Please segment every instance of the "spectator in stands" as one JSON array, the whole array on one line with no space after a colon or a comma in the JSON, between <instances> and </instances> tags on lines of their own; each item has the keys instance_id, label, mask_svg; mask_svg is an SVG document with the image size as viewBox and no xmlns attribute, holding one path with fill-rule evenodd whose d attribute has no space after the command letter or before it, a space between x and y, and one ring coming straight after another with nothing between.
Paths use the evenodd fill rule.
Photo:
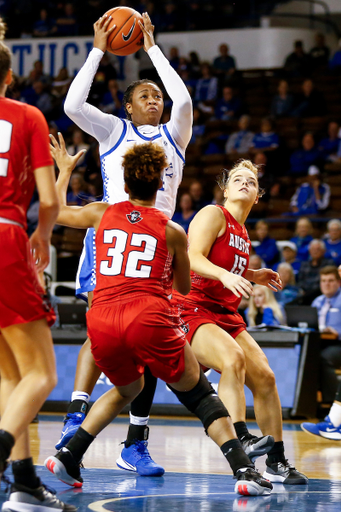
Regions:
<instances>
[{"instance_id":1,"label":"spectator in stands","mask_svg":"<svg viewBox=\"0 0 341 512\"><path fill-rule=\"evenodd\" d=\"M329 67L334 74L336 75L340 75L341 73L341 40L340 38L338 43L339 47L334 54L329 63Z\"/></svg>"},{"instance_id":2,"label":"spectator in stands","mask_svg":"<svg viewBox=\"0 0 341 512\"><path fill-rule=\"evenodd\" d=\"M262 259L258 254L251 254L249 260L249 264L248 268L254 270L258 270L262 268L265 268L265 264Z\"/></svg>"},{"instance_id":3,"label":"spectator in stands","mask_svg":"<svg viewBox=\"0 0 341 512\"><path fill-rule=\"evenodd\" d=\"M65 3L61 16L56 19L56 25L58 30L57 35L63 37L74 36L78 34L78 24L76 16L74 11L74 7L72 3Z\"/></svg>"},{"instance_id":4,"label":"spectator in stands","mask_svg":"<svg viewBox=\"0 0 341 512\"><path fill-rule=\"evenodd\" d=\"M301 261L307 261L309 258L309 245L313 238L312 234L313 232L313 227L311 222L307 217L302 217L296 222L295 231L295 236L289 240L296 244L297 250L297 258Z\"/></svg>"},{"instance_id":5,"label":"spectator in stands","mask_svg":"<svg viewBox=\"0 0 341 512\"><path fill-rule=\"evenodd\" d=\"M180 22L176 4L171 1L167 1L163 7L163 11L160 16L160 19L158 27L161 32L170 32L174 31L179 30L179 22Z\"/></svg>"},{"instance_id":6,"label":"spectator in stands","mask_svg":"<svg viewBox=\"0 0 341 512\"><path fill-rule=\"evenodd\" d=\"M201 73L201 64L199 56L197 52L193 51L192 50L189 54L189 60L190 74L192 78L197 79L200 77Z\"/></svg>"},{"instance_id":7,"label":"spectator in stands","mask_svg":"<svg viewBox=\"0 0 341 512\"><path fill-rule=\"evenodd\" d=\"M108 91L105 93L99 106L102 111L109 114L112 114L121 118L125 116L124 109L122 108L123 92L119 90L118 83L116 79L110 79L108 85Z\"/></svg>"},{"instance_id":8,"label":"spectator in stands","mask_svg":"<svg viewBox=\"0 0 341 512\"><path fill-rule=\"evenodd\" d=\"M322 72L326 70L328 66L328 63L330 55L330 49L326 46L324 34L318 32L315 37L315 41L316 45L311 49L309 53L313 72Z\"/></svg>"},{"instance_id":9,"label":"spectator in stands","mask_svg":"<svg viewBox=\"0 0 341 512\"><path fill-rule=\"evenodd\" d=\"M67 204L72 205L83 206L96 199L90 195L87 190L87 187L83 179L81 174L76 172L72 174L70 181L70 185L71 191L67 193Z\"/></svg>"},{"instance_id":10,"label":"spectator in stands","mask_svg":"<svg viewBox=\"0 0 341 512\"><path fill-rule=\"evenodd\" d=\"M206 127L203 114L197 107L193 107L193 119L192 136L189 144L193 144L200 145L202 141L202 138L205 132Z\"/></svg>"},{"instance_id":11,"label":"spectator in stands","mask_svg":"<svg viewBox=\"0 0 341 512\"><path fill-rule=\"evenodd\" d=\"M73 131L72 140L72 144L67 146L67 152L72 156L76 155L79 151L84 150L84 154L86 153L86 152L89 148L89 144L85 142L84 137L84 132L77 128ZM76 168L83 167L84 165L84 155L78 160L76 167Z\"/></svg>"},{"instance_id":12,"label":"spectator in stands","mask_svg":"<svg viewBox=\"0 0 341 512\"><path fill-rule=\"evenodd\" d=\"M286 73L288 77L303 77L310 76L311 70L311 60L309 55L304 52L303 42L299 40L294 42L294 51L290 54L289 54L285 60L284 67Z\"/></svg>"},{"instance_id":13,"label":"spectator in stands","mask_svg":"<svg viewBox=\"0 0 341 512\"><path fill-rule=\"evenodd\" d=\"M60 99L64 98L65 97L71 83L71 78L69 77L68 70L66 67L62 67L59 71L57 76L53 79L51 93L55 98Z\"/></svg>"},{"instance_id":14,"label":"spectator in stands","mask_svg":"<svg viewBox=\"0 0 341 512\"><path fill-rule=\"evenodd\" d=\"M305 118L319 116L323 116L327 113L327 109L325 101L323 94L316 90L313 83L311 79L303 80L302 87L302 92L297 97L295 101L295 107L292 112L293 117L303 117Z\"/></svg>"},{"instance_id":15,"label":"spectator in stands","mask_svg":"<svg viewBox=\"0 0 341 512\"><path fill-rule=\"evenodd\" d=\"M235 96L233 88L228 86L224 86L222 92L222 97L216 101L215 111L215 115L216 119L227 121L233 119L238 118L242 109L242 103L239 97Z\"/></svg>"},{"instance_id":16,"label":"spectator in stands","mask_svg":"<svg viewBox=\"0 0 341 512\"><path fill-rule=\"evenodd\" d=\"M267 168L268 159L266 154L262 152L259 152L254 155L253 161L258 168L258 179L259 187L265 192L262 196L262 202L268 202L271 197L278 197L280 190L280 185L276 178L275 174L269 171L268 166Z\"/></svg>"},{"instance_id":17,"label":"spectator in stands","mask_svg":"<svg viewBox=\"0 0 341 512\"><path fill-rule=\"evenodd\" d=\"M198 211L205 206L206 206L211 203L205 197L203 187L201 182L197 180L193 180L195 181L192 181L189 187L189 193L191 197L193 202L193 206L194 210Z\"/></svg>"},{"instance_id":18,"label":"spectator in stands","mask_svg":"<svg viewBox=\"0 0 341 512\"><path fill-rule=\"evenodd\" d=\"M199 1L194 0L190 0L187 5L186 22L186 30L201 30L205 28L206 24L207 15L204 11Z\"/></svg>"},{"instance_id":19,"label":"spectator in stands","mask_svg":"<svg viewBox=\"0 0 341 512\"><path fill-rule=\"evenodd\" d=\"M102 187L101 168L101 163L99 153L99 147L97 142L92 142L90 146L86 154L85 153L84 164L85 169L84 176L84 181L89 184L94 183L97 187L97 183L100 183Z\"/></svg>"},{"instance_id":20,"label":"spectator in stands","mask_svg":"<svg viewBox=\"0 0 341 512\"><path fill-rule=\"evenodd\" d=\"M245 314L248 326L252 327L257 325L264 324L270 326L285 325L285 316L282 308L275 298L274 292L265 286L255 285L253 288L253 294L250 298L249 303L249 307L245 310Z\"/></svg>"},{"instance_id":21,"label":"spectator in stands","mask_svg":"<svg viewBox=\"0 0 341 512\"><path fill-rule=\"evenodd\" d=\"M309 260L302 262L298 276L298 286L303 290L304 294L305 303L308 304L320 294L320 284L319 273L322 268L334 264L333 260L325 257L326 251L326 247L324 241L317 239L313 239L309 244L308 250L309 250Z\"/></svg>"},{"instance_id":22,"label":"spectator in stands","mask_svg":"<svg viewBox=\"0 0 341 512\"><path fill-rule=\"evenodd\" d=\"M337 121L330 121L328 124L328 137L321 139L318 145L318 150L320 153L321 157L324 161L329 160L334 161L336 158L340 142L339 134L340 126Z\"/></svg>"},{"instance_id":23,"label":"spectator in stands","mask_svg":"<svg viewBox=\"0 0 341 512\"><path fill-rule=\"evenodd\" d=\"M260 244L255 247L254 250L262 259L265 262L266 266L271 268L278 261L279 257L279 252L276 243L276 239L269 237L269 224L263 220L259 220L256 224L256 232L257 238Z\"/></svg>"},{"instance_id":24,"label":"spectator in stands","mask_svg":"<svg viewBox=\"0 0 341 512\"><path fill-rule=\"evenodd\" d=\"M26 84L29 85L34 84L32 83L39 80L45 84L47 84L51 83L51 77L43 72L43 62L40 60L36 60L33 65L33 69L30 71L27 81L26 79Z\"/></svg>"},{"instance_id":25,"label":"spectator in stands","mask_svg":"<svg viewBox=\"0 0 341 512\"><path fill-rule=\"evenodd\" d=\"M283 117L290 116L292 112L293 105L294 99L293 95L288 92L289 88L288 82L285 80L281 80L278 85L277 94L272 98L271 108L270 112L273 117Z\"/></svg>"},{"instance_id":26,"label":"spectator in stands","mask_svg":"<svg viewBox=\"0 0 341 512\"><path fill-rule=\"evenodd\" d=\"M315 215L319 213L323 213L329 206L330 200L330 186L322 181L320 171L318 167L314 165L309 167L307 178L307 181L303 182L296 190L293 196L292 196L290 204L291 214L299 216L306 215Z\"/></svg>"},{"instance_id":27,"label":"spectator in stands","mask_svg":"<svg viewBox=\"0 0 341 512\"><path fill-rule=\"evenodd\" d=\"M331 219L327 224L327 232L326 237L324 240L326 247L327 252L325 256L332 258L334 262L337 266L341 265L341 221L338 219Z\"/></svg>"},{"instance_id":28,"label":"spectator in stands","mask_svg":"<svg viewBox=\"0 0 341 512\"><path fill-rule=\"evenodd\" d=\"M315 145L315 141L314 136L312 132L306 132L302 139L302 149L299 149L292 153L290 160L290 173L299 176L306 175L310 166L318 163L320 157L320 153Z\"/></svg>"},{"instance_id":29,"label":"spectator in stands","mask_svg":"<svg viewBox=\"0 0 341 512\"><path fill-rule=\"evenodd\" d=\"M234 57L229 54L229 46L224 43L219 45L219 56L215 57L213 61L213 70L215 74L219 78L221 83L224 83L224 81L228 81L235 72L236 70L236 62Z\"/></svg>"},{"instance_id":30,"label":"spectator in stands","mask_svg":"<svg viewBox=\"0 0 341 512\"><path fill-rule=\"evenodd\" d=\"M192 220L197 212L193 207L193 203L192 198L189 193L185 193L181 195L179 202L179 207L180 211L175 212L172 218L173 221L181 225L187 234L189 225Z\"/></svg>"},{"instance_id":31,"label":"spectator in stands","mask_svg":"<svg viewBox=\"0 0 341 512\"><path fill-rule=\"evenodd\" d=\"M44 82L37 80L32 85L32 87L27 90L23 94L26 102L31 105L36 106L43 113L45 117L48 117L53 108L52 96L45 88Z\"/></svg>"},{"instance_id":32,"label":"spectator in stands","mask_svg":"<svg viewBox=\"0 0 341 512\"><path fill-rule=\"evenodd\" d=\"M320 332L334 335L337 343L327 347L321 351L321 389L324 402L333 402L338 385L338 381L334 370L341 367L341 345L339 341L341 338L341 298L340 279L337 267L332 265L323 267L320 272L320 286L322 294L316 298L311 305L317 308L319 320L319 328Z\"/></svg>"},{"instance_id":33,"label":"spectator in stands","mask_svg":"<svg viewBox=\"0 0 341 512\"><path fill-rule=\"evenodd\" d=\"M281 263L287 263L291 266L293 273L296 279L301 266L301 261L297 257L297 247L295 243L291 241L285 241L284 245L282 245L281 254L281 262L274 266L274 270L278 271L278 268Z\"/></svg>"},{"instance_id":34,"label":"spectator in stands","mask_svg":"<svg viewBox=\"0 0 341 512\"><path fill-rule=\"evenodd\" d=\"M178 71L180 60L179 51L177 47L175 46L174 46L170 48L169 55L169 61L172 67L177 71Z\"/></svg>"},{"instance_id":35,"label":"spectator in stands","mask_svg":"<svg viewBox=\"0 0 341 512\"><path fill-rule=\"evenodd\" d=\"M218 81L217 77L213 76L210 64L207 62L201 63L201 78L199 78L196 87L194 99L197 103L200 102L212 101L216 99L217 95L218 85Z\"/></svg>"},{"instance_id":36,"label":"spectator in stands","mask_svg":"<svg viewBox=\"0 0 341 512\"><path fill-rule=\"evenodd\" d=\"M212 204L216 204L221 205L225 202L224 193L223 191L218 184L216 184L213 189L213 195Z\"/></svg>"},{"instance_id":37,"label":"spectator in stands","mask_svg":"<svg viewBox=\"0 0 341 512\"><path fill-rule=\"evenodd\" d=\"M36 21L33 26L33 36L38 37L46 37L54 35L58 30L55 20L50 17L46 9L41 9L39 15L39 20Z\"/></svg>"},{"instance_id":38,"label":"spectator in stands","mask_svg":"<svg viewBox=\"0 0 341 512\"><path fill-rule=\"evenodd\" d=\"M279 274L282 281L282 290L279 290L275 295L276 300L283 306L291 302L296 300L300 295L300 290L295 283L295 277L293 269L291 263L283 262L278 265L277 270Z\"/></svg>"},{"instance_id":39,"label":"spectator in stands","mask_svg":"<svg viewBox=\"0 0 341 512\"><path fill-rule=\"evenodd\" d=\"M272 120L268 117L266 117L261 120L260 127L260 132L255 134L252 141L251 152L257 152L260 150L263 152L272 151L277 149L279 145L279 139L278 135L274 132Z\"/></svg>"},{"instance_id":40,"label":"spectator in stands","mask_svg":"<svg viewBox=\"0 0 341 512\"><path fill-rule=\"evenodd\" d=\"M238 124L239 131L231 134L228 140L225 148L225 152L233 159L240 157L240 155L248 153L251 147L254 134L248 130L250 123L250 116L244 115L240 117Z\"/></svg>"}]
</instances>

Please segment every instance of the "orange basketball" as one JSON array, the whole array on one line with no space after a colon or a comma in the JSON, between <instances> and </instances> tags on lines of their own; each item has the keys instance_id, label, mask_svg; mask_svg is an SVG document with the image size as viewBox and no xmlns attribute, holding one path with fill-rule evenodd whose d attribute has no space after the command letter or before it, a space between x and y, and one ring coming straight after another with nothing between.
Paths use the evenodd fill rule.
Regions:
<instances>
[{"instance_id":1,"label":"orange basketball","mask_svg":"<svg viewBox=\"0 0 341 512\"><path fill-rule=\"evenodd\" d=\"M105 15L113 17L109 24L108 28L110 28L114 25L116 25L116 29L112 32L108 38L107 45L107 50L115 55L124 56L132 54L139 50L143 45L143 34L138 22L139 21L143 22L143 19L140 13L131 8L125 7L117 7L107 11Z\"/></svg>"}]
</instances>

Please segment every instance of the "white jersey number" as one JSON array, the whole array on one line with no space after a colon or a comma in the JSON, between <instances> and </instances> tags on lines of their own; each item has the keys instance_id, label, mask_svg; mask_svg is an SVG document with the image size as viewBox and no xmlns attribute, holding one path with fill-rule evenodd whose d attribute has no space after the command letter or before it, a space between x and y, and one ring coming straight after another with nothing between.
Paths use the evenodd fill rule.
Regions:
<instances>
[{"instance_id":1,"label":"white jersey number","mask_svg":"<svg viewBox=\"0 0 341 512\"><path fill-rule=\"evenodd\" d=\"M238 275L242 275L246 268L247 263L247 259L235 254L235 258L233 266L230 272Z\"/></svg>"},{"instance_id":2,"label":"white jersey number","mask_svg":"<svg viewBox=\"0 0 341 512\"><path fill-rule=\"evenodd\" d=\"M10 150L11 142L11 138L13 125L9 122L4 120L0 120L0 153L6 153ZM8 170L8 164L9 162L7 158L0 158L0 177L6 177Z\"/></svg>"},{"instance_id":3,"label":"white jersey number","mask_svg":"<svg viewBox=\"0 0 341 512\"><path fill-rule=\"evenodd\" d=\"M127 277L140 278L149 278L152 269L151 265L139 265L139 261L150 261L154 260L157 243L157 239L147 234L139 234L133 233L130 243L131 246L140 247L145 243L144 251L129 251L124 275ZM104 230L104 236L103 240L105 244L113 244L115 238L115 246L108 248L107 255L112 261L101 261L100 266L100 274L110 276L116 276L121 274L124 260L124 254L127 245L128 235L125 231L114 229L109 230Z\"/></svg>"}]
</instances>

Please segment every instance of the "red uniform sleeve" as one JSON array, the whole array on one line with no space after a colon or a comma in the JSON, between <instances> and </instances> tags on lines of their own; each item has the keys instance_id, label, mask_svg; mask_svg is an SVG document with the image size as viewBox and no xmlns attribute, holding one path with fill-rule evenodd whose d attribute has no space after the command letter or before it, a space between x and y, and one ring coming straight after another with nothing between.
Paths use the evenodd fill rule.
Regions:
<instances>
[{"instance_id":1,"label":"red uniform sleeve","mask_svg":"<svg viewBox=\"0 0 341 512\"><path fill-rule=\"evenodd\" d=\"M50 153L49 142L49 132L47 123L45 118L41 111L32 106L28 106L29 108L27 113L28 121L28 128L30 136L30 154L32 171L44 166L53 165L53 160Z\"/></svg>"}]
</instances>

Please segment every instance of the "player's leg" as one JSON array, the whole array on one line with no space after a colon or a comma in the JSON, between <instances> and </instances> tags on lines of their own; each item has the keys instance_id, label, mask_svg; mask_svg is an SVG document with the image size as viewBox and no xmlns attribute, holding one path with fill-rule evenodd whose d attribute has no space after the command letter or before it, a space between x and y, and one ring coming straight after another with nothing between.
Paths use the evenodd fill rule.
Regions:
<instances>
[{"instance_id":1,"label":"player's leg","mask_svg":"<svg viewBox=\"0 0 341 512\"><path fill-rule=\"evenodd\" d=\"M282 435L282 412L274 374L269 365L266 356L259 346L247 331L243 331L236 337L236 341L244 351L246 362L246 384L252 392L254 399L254 407L256 419L263 435L272 435L275 440L275 444L268 453L266 462L267 468L264 476L273 482L280 482L286 484L304 484L308 483L308 479L291 466L285 457L283 440Z\"/></svg>"},{"instance_id":2,"label":"player's leg","mask_svg":"<svg viewBox=\"0 0 341 512\"><path fill-rule=\"evenodd\" d=\"M226 332L218 326L214 324L207 323L199 326L192 337L191 346L197 359L203 366L217 370L221 373L218 389L218 395L229 411L235 427L238 437L242 444L245 451L253 462L258 457L265 454L270 450L274 443L272 436L267 435L264 437L259 438L250 434L247 428L245 418L246 410L244 389L246 365L244 352L235 340Z\"/></svg>"},{"instance_id":3,"label":"player's leg","mask_svg":"<svg viewBox=\"0 0 341 512\"><path fill-rule=\"evenodd\" d=\"M307 422L301 423L301 428L305 431L311 434L323 437L327 439L337 441L341 441L341 382L339 382L337 390L333 404L330 410L328 415L324 419L324 420L316 424Z\"/></svg>"},{"instance_id":4,"label":"player's leg","mask_svg":"<svg viewBox=\"0 0 341 512\"><path fill-rule=\"evenodd\" d=\"M190 346L187 343L184 348L185 360L185 369L179 381L169 385L181 403L182 403L201 420L206 432L219 447L229 463L235 477L238 480L235 487L235 491L241 494L252 495L261 495L271 493L272 486L268 481L263 479L255 469L249 458L246 454L237 436L230 416L223 403L215 392L204 374L200 369L195 356Z\"/></svg>"}]
</instances>

